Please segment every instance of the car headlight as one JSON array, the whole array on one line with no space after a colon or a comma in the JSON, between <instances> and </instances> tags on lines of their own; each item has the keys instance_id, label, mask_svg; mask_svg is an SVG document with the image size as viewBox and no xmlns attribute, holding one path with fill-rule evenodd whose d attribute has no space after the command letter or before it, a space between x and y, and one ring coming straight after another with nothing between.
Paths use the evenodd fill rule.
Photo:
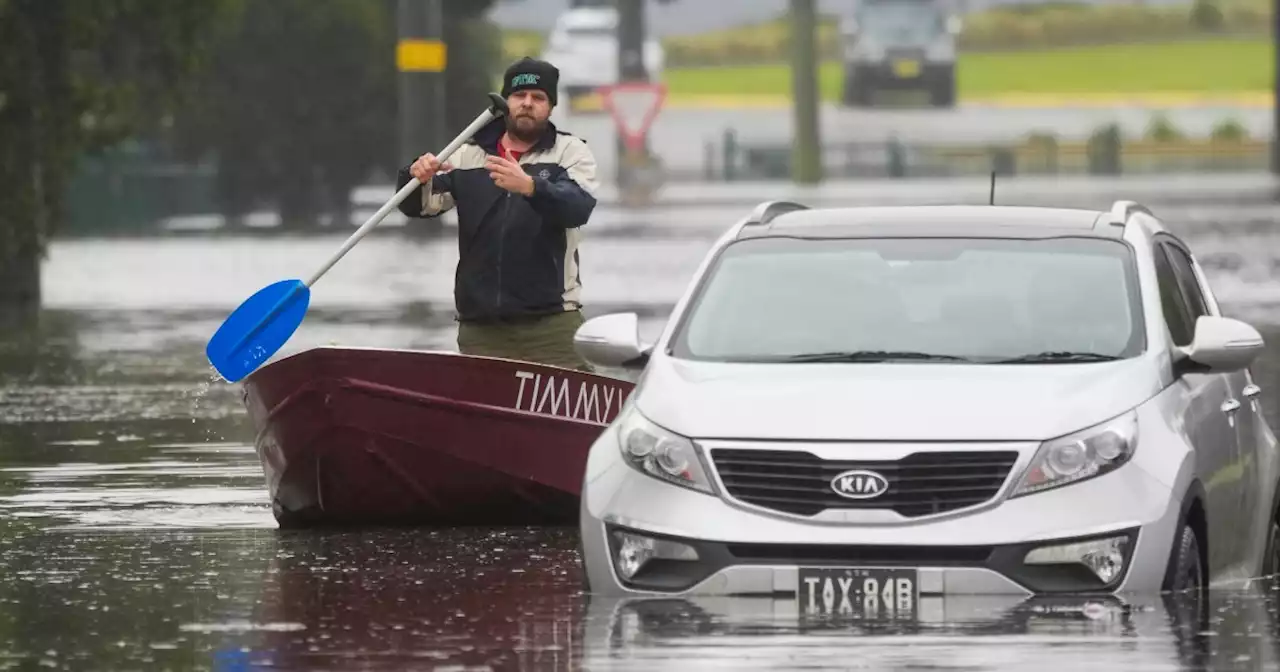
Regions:
<instances>
[{"instance_id":1,"label":"car headlight","mask_svg":"<svg viewBox=\"0 0 1280 672\"><path fill-rule=\"evenodd\" d=\"M1082 431L1043 443L1022 476L1011 497L1041 492L1098 476L1113 471L1131 459L1135 449L1138 436L1138 423L1136 413L1132 412Z\"/></svg>"},{"instance_id":2,"label":"car headlight","mask_svg":"<svg viewBox=\"0 0 1280 672\"><path fill-rule=\"evenodd\" d=\"M703 467L699 450L692 441L658 426L647 419L632 405L618 424L618 433L621 450L626 461L640 471L661 480L708 494L713 494L713 489Z\"/></svg>"}]
</instances>

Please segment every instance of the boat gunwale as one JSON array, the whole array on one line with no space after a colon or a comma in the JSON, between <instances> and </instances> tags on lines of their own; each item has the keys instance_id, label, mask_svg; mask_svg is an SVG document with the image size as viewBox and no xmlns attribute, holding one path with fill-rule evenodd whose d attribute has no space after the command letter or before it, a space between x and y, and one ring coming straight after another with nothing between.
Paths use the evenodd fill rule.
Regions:
<instances>
[{"instance_id":1,"label":"boat gunwale","mask_svg":"<svg viewBox=\"0 0 1280 672\"><path fill-rule=\"evenodd\" d=\"M262 426L255 435L255 445L258 445L278 415L301 402L302 398L321 392L329 392L341 390L357 390L376 396L410 401L426 406L442 406L466 413L495 416L508 416L548 423L566 423L607 429L610 423L604 423L572 417L551 415L515 408L498 406L481 402L469 401L420 392L346 376L315 378L284 397L281 401L270 408L262 420Z\"/></svg>"}]
</instances>

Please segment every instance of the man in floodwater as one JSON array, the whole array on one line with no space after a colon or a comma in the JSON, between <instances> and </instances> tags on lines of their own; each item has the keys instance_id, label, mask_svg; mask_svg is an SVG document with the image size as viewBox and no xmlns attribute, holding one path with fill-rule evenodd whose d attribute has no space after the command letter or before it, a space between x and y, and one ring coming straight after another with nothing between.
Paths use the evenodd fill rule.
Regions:
<instances>
[{"instance_id":1,"label":"man in floodwater","mask_svg":"<svg viewBox=\"0 0 1280 672\"><path fill-rule=\"evenodd\" d=\"M558 69L549 63L525 57L505 71L502 93L509 103L509 115L484 127L443 165L429 152L399 171L397 190L415 176L424 184L398 206L409 217L430 218L457 207L459 256L454 288L459 350L466 354L502 357L569 368L590 369L574 350L571 338L582 323L578 248L581 229L595 208L596 160L584 140L559 130L548 118L557 101Z\"/></svg>"}]
</instances>

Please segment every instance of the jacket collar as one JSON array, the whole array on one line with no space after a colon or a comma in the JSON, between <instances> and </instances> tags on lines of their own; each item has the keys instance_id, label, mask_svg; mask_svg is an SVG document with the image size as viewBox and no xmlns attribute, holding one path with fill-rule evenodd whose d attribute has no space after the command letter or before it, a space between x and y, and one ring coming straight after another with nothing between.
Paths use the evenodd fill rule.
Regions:
<instances>
[{"instance_id":1,"label":"jacket collar","mask_svg":"<svg viewBox=\"0 0 1280 672\"><path fill-rule=\"evenodd\" d=\"M506 129L505 119L500 117L491 121L479 130L473 137L473 141L490 154L498 154L498 144ZM528 151L533 152L551 150L555 145L558 130L554 124L549 120L542 136L538 140Z\"/></svg>"}]
</instances>

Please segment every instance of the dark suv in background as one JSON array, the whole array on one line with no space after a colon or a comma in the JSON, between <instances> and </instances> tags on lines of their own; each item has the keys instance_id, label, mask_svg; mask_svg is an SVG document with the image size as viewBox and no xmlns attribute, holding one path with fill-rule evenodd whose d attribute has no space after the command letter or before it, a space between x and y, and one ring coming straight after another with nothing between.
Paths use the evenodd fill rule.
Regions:
<instances>
[{"instance_id":1,"label":"dark suv in background","mask_svg":"<svg viewBox=\"0 0 1280 672\"><path fill-rule=\"evenodd\" d=\"M955 103L956 77L956 46L961 23L947 0L861 0L840 18L840 31L843 50L844 82L843 101L846 106L872 106L878 90L924 90L928 92L931 104L938 107L952 107Z\"/></svg>"}]
</instances>

